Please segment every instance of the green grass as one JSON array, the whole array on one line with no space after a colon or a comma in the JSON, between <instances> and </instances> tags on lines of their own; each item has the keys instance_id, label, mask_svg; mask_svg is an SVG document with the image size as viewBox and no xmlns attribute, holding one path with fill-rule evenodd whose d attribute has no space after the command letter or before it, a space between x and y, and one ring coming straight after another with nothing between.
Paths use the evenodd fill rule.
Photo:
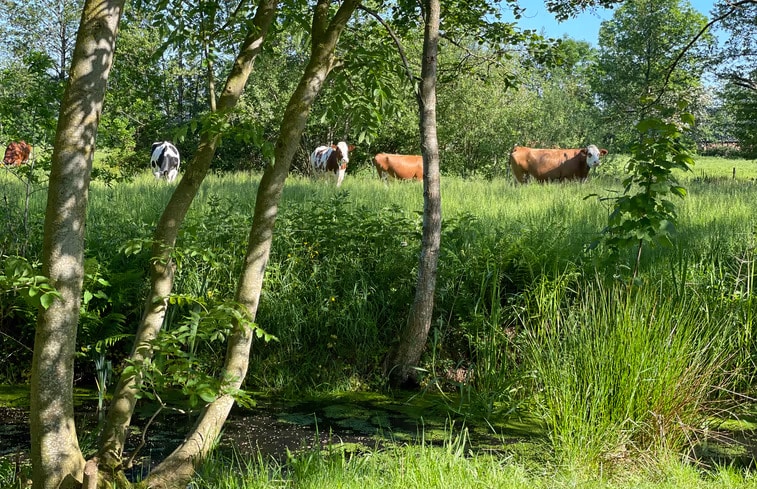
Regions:
<instances>
[{"instance_id":1,"label":"green grass","mask_svg":"<svg viewBox=\"0 0 757 489\"><path fill-rule=\"evenodd\" d=\"M518 415L536 416L547 432L552 463L539 470L524 460L470 453L455 443L441 449L423 445L351 456L338 448L331 454L301 454L283 464L249 461L250 484L206 487L346 487L384 483L380 487L721 487L754 487L753 477L729 469L703 474L669 453L687 454L710 419L738 403L724 393L752 394L751 367L757 355L752 335L757 303L754 299L757 186L748 177L754 163L740 161L736 180L728 177L729 160L699 158L696 173L684 176L690 195L677 203L679 221L672 248L645 247L638 285L628 288L628 267L634 259L632 250L618 263L610 262L602 247L586 250L600 235L610 209L598 198L616 195L620 183L609 176L619 157L606 173L583 184L516 185L510 181L442 177L443 232L434 319L423 365L422 388L454 392L460 401L447 407L460 413L497 422ZM246 388L288 398L333 392L386 389L380 363L405 322L413 296L420 245L422 186L417 181L384 185L371 172L348 176L340 190L327 183L293 175L285 186L257 322L279 341L254 345ZM132 182L109 185L93 182L87 226L88 289L105 292L91 299L78 338L83 347L115 332L132 332L142 312L149 256L146 245L173 187L145 172ZM241 173L208 177L188 215L177 245L176 293L192 296L206 308L233 297L244 255L259 176ZM20 236L15 215L23 202L16 178L0 176L0 192L7 200L6 237ZM39 251L44 193L38 191L31 202L30 259ZM33 337L33 316L20 299L4 312L21 326L20 339ZM165 332L176 331L197 311L177 304L166 318ZM196 347L210 374L217 366L222 345L210 343ZM91 364L79 359L80 378L93 378ZM122 356L129 348L124 341L112 350ZM12 254L14 241L2 241L4 253ZM448 372L463 372L465 380L450 379ZM4 374L24 378L18 367ZM120 252L129 243L132 253Z\"/></svg>"},{"instance_id":2,"label":"green grass","mask_svg":"<svg viewBox=\"0 0 757 489\"><path fill-rule=\"evenodd\" d=\"M284 462L234 458L215 458L205 465L192 487L199 489L246 489L292 487L300 489L423 489L434 488L465 489L513 488L556 489L580 488L593 489L745 489L757 487L757 479L752 472L726 467L709 470L703 470L672 457L657 465L597 474L577 468L569 468L543 462L528 455L509 453L505 449L498 453L474 453L465 449L463 435L452 439L443 446L420 444L380 450L371 450L358 454L352 453L348 447L336 444L323 451L309 451L293 454Z\"/></svg>"},{"instance_id":3,"label":"green grass","mask_svg":"<svg viewBox=\"0 0 757 489\"><path fill-rule=\"evenodd\" d=\"M692 169L692 172L687 174L687 177L706 181L709 180L726 180L730 179L743 180L753 180L757 179L757 161L753 160L737 159L729 159L717 157L709 157L701 156L695 158L695 165Z\"/></svg>"},{"instance_id":4,"label":"green grass","mask_svg":"<svg viewBox=\"0 0 757 489\"><path fill-rule=\"evenodd\" d=\"M731 388L732 363L730 342L741 325L725 310L718 309L717 302L701 296L670 297L650 283L629 293L624 286L607 290L602 284L577 284L575 291L560 291L563 284L554 282L536 292L528 309L538 311L530 318L525 362L534 373L537 415L549 426L553 448L571 465L600 467L610 459L664 451L682 452L700 436L710 417L720 412L720 391ZM569 296L573 292L580 298L574 301Z\"/></svg>"}]
</instances>

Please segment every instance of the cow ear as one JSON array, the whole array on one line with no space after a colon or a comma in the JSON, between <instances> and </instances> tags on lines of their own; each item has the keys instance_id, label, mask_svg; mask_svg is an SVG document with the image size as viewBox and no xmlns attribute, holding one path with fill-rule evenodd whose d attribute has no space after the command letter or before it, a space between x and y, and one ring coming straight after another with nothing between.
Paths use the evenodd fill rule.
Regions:
<instances>
[{"instance_id":1,"label":"cow ear","mask_svg":"<svg viewBox=\"0 0 757 489\"><path fill-rule=\"evenodd\" d=\"M354 150L356 146L354 145L349 145L348 148L349 151L353 151Z\"/></svg>"},{"instance_id":2,"label":"cow ear","mask_svg":"<svg viewBox=\"0 0 757 489\"><path fill-rule=\"evenodd\" d=\"M587 155L588 153L587 148L581 148L580 153L583 155Z\"/></svg>"},{"instance_id":3,"label":"cow ear","mask_svg":"<svg viewBox=\"0 0 757 489\"><path fill-rule=\"evenodd\" d=\"M600 155L603 156L607 154L608 154L608 150L604 149L600 149Z\"/></svg>"}]
</instances>

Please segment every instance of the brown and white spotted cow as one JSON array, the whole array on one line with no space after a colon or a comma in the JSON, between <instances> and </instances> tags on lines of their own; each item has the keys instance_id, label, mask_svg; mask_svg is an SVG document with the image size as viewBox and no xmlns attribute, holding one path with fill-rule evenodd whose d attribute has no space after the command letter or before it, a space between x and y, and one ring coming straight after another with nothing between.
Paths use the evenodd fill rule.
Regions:
<instances>
[{"instance_id":1,"label":"brown and white spotted cow","mask_svg":"<svg viewBox=\"0 0 757 489\"><path fill-rule=\"evenodd\" d=\"M374 163L379 177L386 182L388 178L403 180L423 180L423 160L421 155L408 155L380 153L374 156Z\"/></svg>"},{"instance_id":2,"label":"brown and white spotted cow","mask_svg":"<svg viewBox=\"0 0 757 489\"><path fill-rule=\"evenodd\" d=\"M3 164L13 166L19 166L27 162L33 149L31 145L24 141L19 141L17 142L11 142L6 149L3 160Z\"/></svg>"},{"instance_id":3,"label":"brown and white spotted cow","mask_svg":"<svg viewBox=\"0 0 757 489\"><path fill-rule=\"evenodd\" d=\"M600 158L609 152L605 149L599 149L594 145L590 145L585 148L573 149L543 149L515 146L510 155L509 160L514 177L519 183L525 183L529 176L540 182L558 180L583 180L587 178L590 169L600 166Z\"/></svg>"},{"instance_id":4,"label":"brown and white spotted cow","mask_svg":"<svg viewBox=\"0 0 757 489\"><path fill-rule=\"evenodd\" d=\"M346 142L342 141L334 145L317 147L310 156L310 161L316 173L333 172L336 176L336 186L339 187L343 181L349 161L349 151L354 150L355 146L346 144Z\"/></svg>"}]
</instances>

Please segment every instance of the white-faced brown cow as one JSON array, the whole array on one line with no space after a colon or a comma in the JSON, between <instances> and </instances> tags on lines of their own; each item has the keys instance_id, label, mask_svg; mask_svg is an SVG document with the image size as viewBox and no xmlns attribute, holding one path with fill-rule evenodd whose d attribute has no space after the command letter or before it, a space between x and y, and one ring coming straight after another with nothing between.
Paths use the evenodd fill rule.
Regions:
<instances>
[{"instance_id":1,"label":"white-faced brown cow","mask_svg":"<svg viewBox=\"0 0 757 489\"><path fill-rule=\"evenodd\" d=\"M336 186L339 187L343 181L349 161L349 151L354 150L355 146L346 144L346 142L342 141L334 145L317 147L312 153L310 157L310 161L316 173L320 173L333 172L336 176Z\"/></svg>"},{"instance_id":2,"label":"white-faced brown cow","mask_svg":"<svg viewBox=\"0 0 757 489\"><path fill-rule=\"evenodd\" d=\"M6 149L3 160L3 165L16 166L20 166L28 161L33 147L25 141L10 142Z\"/></svg>"},{"instance_id":3,"label":"white-faced brown cow","mask_svg":"<svg viewBox=\"0 0 757 489\"><path fill-rule=\"evenodd\" d=\"M374 163L379 177L386 182L389 176L393 179L408 180L423 180L423 163L422 156L418 155L408 155L380 153L374 156Z\"/></svg>"},{"instance_id":4,"label":"white-faced brown cow","mask_svg":"<svg viewBox=\"0 0 757 489\"><path fill-rule=\"evenodd\" d=\"M529 176L540 182L558 180L583 180L587 178L590 169L600 166L600 158L609 152L605 149L599 149L594 145L590 145L585 148L571 149L539 149L519 146L515 146L510 155L509 161L515 179L521 183L525 183Z\"/></svg>"}]
</instances>

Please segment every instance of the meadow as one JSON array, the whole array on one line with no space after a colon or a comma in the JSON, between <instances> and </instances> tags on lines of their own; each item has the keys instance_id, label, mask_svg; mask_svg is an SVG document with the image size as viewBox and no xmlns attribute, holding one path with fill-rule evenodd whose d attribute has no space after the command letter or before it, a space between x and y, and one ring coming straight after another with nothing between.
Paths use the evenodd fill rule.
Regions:
<instances>
[{"instance_id":1,"label":"meadow","mask_svg":"<svg viewBox=\"0 0 757 489\"><path fill-rule=\"evenodd\" d=\"M693 172L679 176L690 193L677 203L679 221L670 246L644 246L640 276L632 282L630 272L636 249L614 258L601 246L601 232L611 211L609 198L618 194L623 158L614 158L589 182L517 186L508 179L442 178L443 231L434 322L421 369L422 391L444 392L452 415L487 421L493 428L510 419L530 419L541 447L539 454L517 455L505 449L483 454L471 451L463 433L452 432L444 445L409 444L390 450L367 450L356 456L340 450L294 454L286 461L218 459L207 464L198 487L610 487L756 487L748 446L737 445L738 458L703 452L702 447L725 433L748 434L754 414L755 302L757 162L700 157ZM277 340L256 343L245 387L256 396L295 398L353 391L387 391L380 361L402 327L413 298L423 205L421 184L409 182L385 185L366 169L347 176L341 188L304 177L290 176L284 192L257 323ZM146 173L127 183L92 183L87 229L87 290L79 335L81 383L93 385L104 341L116 372L143 306L150 235L172 188ZM166 335L179 336L192 325L193 357L208 375L218 370L220 341L211 333L219 324L202 320L202 310L233 297L250 226L258 174L209 176L193 205L175 251L177 298L165 325ZM0 178L4 217L2 255L23 254L33 264L40 246L45 192L30 193L28 226L23 224L24 186L4 169ZM35 313L10 291L4 291L1 320L4 333L14 326L17 340L30 344ZM5 339L0 349L18 360L0 366L0 383L22 383L30 366L31 354Z\"/></svg>"}]
</instances>

